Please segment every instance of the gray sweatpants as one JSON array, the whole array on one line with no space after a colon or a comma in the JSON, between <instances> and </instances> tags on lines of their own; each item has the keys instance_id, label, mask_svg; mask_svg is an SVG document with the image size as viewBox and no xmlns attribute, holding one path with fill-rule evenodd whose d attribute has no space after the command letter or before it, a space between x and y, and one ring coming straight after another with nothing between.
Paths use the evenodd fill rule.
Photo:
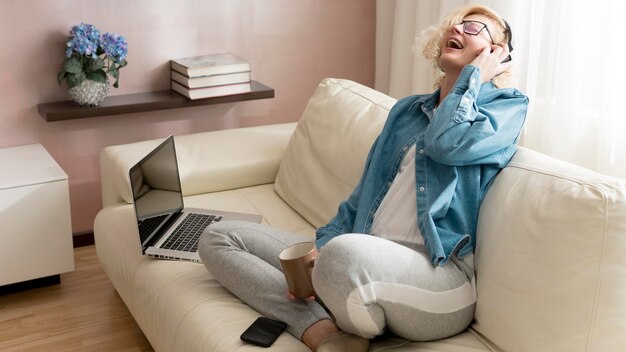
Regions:
<instances>
[{"instance_id":1,"label":"gray sweatpants","mask_svg":"<svg viewBox=\"0 0 626 352\"><path fill-rule=\"evenodd\" d=\"M463 331L470 323L473 317L476 299L471 255L462 260L454 257L444 267L433 267L422 247L412 248L374 236L358 234L346 234L331 240L320 250L313 271L313 283L318 297L331 313L338 327L347 332L368 338L380 335L387 329L399 336L416 341L432 340L447 337ZM278 257L281 250L289 245L311 239L255 223L232 221L222 221L209 226L200 240L199 253L206 267L222 285L247 304L266 316L287 323L289 332L299 339L307 328L319 320L332 318L319 302L291 301L286 297L287 288Z\"/></svg>"}]
</instances>

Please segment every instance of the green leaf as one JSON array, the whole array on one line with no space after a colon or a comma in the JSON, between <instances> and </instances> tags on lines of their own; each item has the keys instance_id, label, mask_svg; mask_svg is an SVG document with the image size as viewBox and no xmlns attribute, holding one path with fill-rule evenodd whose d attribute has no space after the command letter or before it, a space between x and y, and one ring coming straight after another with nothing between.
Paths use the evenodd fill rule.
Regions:
<instances>
[{"instance_id":1,"label":"green leaf","mask_svg":"<svg viewBox=\"0 0 626 352\"><path fill-rule=\"evenodd\" d=\"M77 74L83 72L80 61L74 57L72 57L65 60L62 66L62 70L63 70L68 73Z\"/></svg>"},{"instance_id":2,"label":"green leaf","mask_svg":"<svg viewBox=\"0 0 626 352\"><path fill-rule=\"evenodd\" d=\"M118 88L119 86L119 73L118 69L115 64L112 64L107 71L107 73L111 75L115 80L113 87Z\"/></svg>"},{"instance_id":3,"label":"green leaf","mask_svg":"<svg viewBox=\"0 0 626 352\"><path fill-rule=\"evenodd\" d=\"M125 66L127 65L127 61L124 59L119 62L119 66L120 68Z\"/></svg>"},{"instance_id":4,"label":"green leaf","mask_svg":"<svg viewBox=\"0 0 626 352\"><path fill-rule=\"evenodd\" d=\"M86 73L86 79L92 80L97 82L106 83L107 81L107 77L106 73L102 70L98 70L98 71Z\"/></svg>"},{"instance_id":5,"label":"green leaf","mask_svg":"<svg viewBox=\"0 0 626 352\"><path fill-rule=\"evenodd\" d=\"M90 61L88 67L86 68L86 72L94 72L101 69L105 66L104 60L100 58L98 58L94 60L88 60Z\"/></svg>"},{"instance_id":6,"label":"green leaf","mask_svg":"<svg viewBox=\"0 0 626 352\"><path fill-rule=\"evenodd\" d=\"M66 71L62 70L60 70L57 75L57 79L59 84L61 85L63 80L65 77L67 73Z\"/></svg>"},{"instance_id":7,"label":"green leaf","mask_svg":"<svg viewBox=\"0 0 626 352\"><path fill-rule=\"evenodd\" d=\"M72 88L81 84L86 78L86 76L84 72L80 71L79 73L68 73L67 78L67 84L69 88Z\"/></svg>"},{"instance_id":8,"label":"green leaf","mask_svg":"<svg viewBox=\"0 0 626 352\"><path fill-rule=\"evenodd\" d=\"M119 80L119 72L116 66L114 64L110 66L107 72L109 74L117 80L118 78Z\"/></svg>"}]
</instances>

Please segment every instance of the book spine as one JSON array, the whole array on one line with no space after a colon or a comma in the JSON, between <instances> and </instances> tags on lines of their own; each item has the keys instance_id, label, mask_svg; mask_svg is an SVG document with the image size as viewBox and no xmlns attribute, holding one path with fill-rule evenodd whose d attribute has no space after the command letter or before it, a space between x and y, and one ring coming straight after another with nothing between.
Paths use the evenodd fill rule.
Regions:
<instances>
[{"instance_id":1,"label":"book spine","mask_svg":"<svg viewBox=\"0 0 626 352\"><path fill-rule=\"evenodd\" d=\"M170 60L170 90L173 90L172 83L173 81L172 74L174 70L173 69L173 62L174 61Z\"/></svg>"},{"instance_id":2,"label":"book spine","mask_svg":"<svg viewBox=\"0 0 626 352\"><path fill-rule=\"evenodd\" d=\"M189 78L175 71L171 70L170 75L170 79L188 88L197 88L235 84L250 82L250 71L238 72L228 74L212 75Z\"/></svg>"},{"instance_id":3,"label":"book spine","mask_svg":"<svg viewBox=\"0 0 626 352\"><path fill-rule=\"evenodd\" d=\"M189 90L185 88L181 85L175 82L171 81L171 90L172 90L188 98L189 99L191 99L191 97L189 93Z\"/></svg>"}]
</instances>

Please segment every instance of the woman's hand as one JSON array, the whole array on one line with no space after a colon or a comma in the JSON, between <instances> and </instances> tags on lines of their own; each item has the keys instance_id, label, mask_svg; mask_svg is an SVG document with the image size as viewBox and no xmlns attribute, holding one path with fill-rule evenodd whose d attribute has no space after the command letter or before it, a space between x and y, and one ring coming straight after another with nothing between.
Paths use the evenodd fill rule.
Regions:
<instances>
[{"instance_id":1,"label":"woman's hand","mask_svg":"<svg viewBox=\"0 0 626 352\"><path fill-rule=\"evenodd\" d=\"M287 290L286 293L288 299L292 301L294 301L298 299L296 296ZM310 296L303 300L310 302L315 301L316 297L313 295L311 296Z\"/></svg>"},{"instance_id":2,"label":"woman's hand","mask_svg":"<svg viewBox=\"0 0 626 352\"><path fill-rule=\"evenodd\" d=\"M509 50L507 44L502 44L498 45L492 45L484 48L470 64L477 67L480 68L481 82L488 82L494 77L509 69L512 64L511 62L501 63L509 56Z\"/></svg>"}]
</instances>

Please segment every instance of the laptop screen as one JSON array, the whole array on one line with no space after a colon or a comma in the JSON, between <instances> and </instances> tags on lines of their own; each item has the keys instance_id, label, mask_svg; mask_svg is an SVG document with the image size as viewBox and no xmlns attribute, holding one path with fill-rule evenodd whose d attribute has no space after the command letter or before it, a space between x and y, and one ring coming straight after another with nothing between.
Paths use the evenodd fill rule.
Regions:
<instances>
[{"instance_id":1,"label":"laptop screen","mask_svg":"<svg viewBox=\"0 0 626 352\"><path fill-rule=\"evenodd\" d=\"M129 174L142 246L149 241L154 232L169 215L179 212L183 207L183 201L179 177L173 136L169 136L166 140L134 166L130 170Z\"/></svg>"}]
</instances>

